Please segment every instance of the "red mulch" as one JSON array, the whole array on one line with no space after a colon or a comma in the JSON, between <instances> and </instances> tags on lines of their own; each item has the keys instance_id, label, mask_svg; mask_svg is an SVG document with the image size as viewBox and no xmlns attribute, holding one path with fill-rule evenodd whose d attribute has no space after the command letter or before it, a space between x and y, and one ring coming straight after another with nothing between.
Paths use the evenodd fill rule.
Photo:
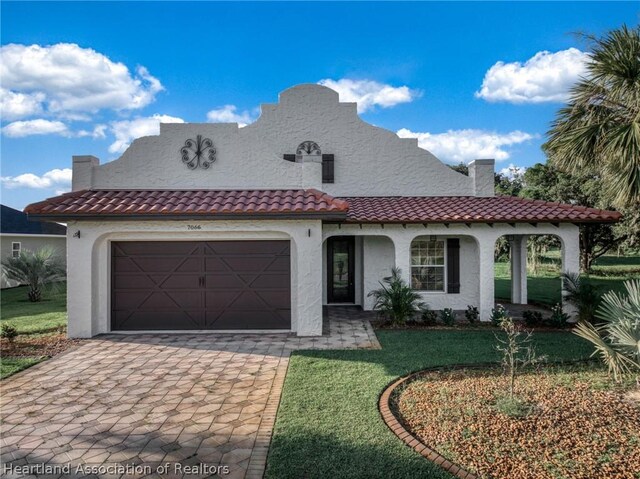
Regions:
<instances>
[{"instance_id":1,"label":"red mulch","mask_svg":"<svg viewBox=\"0 0 640 479\"><path fill-rule=\"evenodd\" d=\"M617 479L637 479L640 468L640 403L631 399L632 385L613 387L604 371L591 365L583 365L570 371L549 367L537 373L531 372L517 378L516 394L533 408L529 415L519 418L509 417L495 408L496 398L506 395L506 379L497 371L456 371L431 373L409 384L396 398L397 414L408 429L421 440L450 460L483 477L528 479L555 478L590 479L598 478Z\"/></svg>"},{"instance_id":2,"label":"red mulch","mask_svg":"<svg viewBox=\"0 0 640 479\"><path fill-rule=\"evenodd\" d=\"M0 352L3 357L52 357L80 343L80 339L71 339L67 338L66 333L55 333L51 334L23 335L16 337L12 343L3 338L0 338Z\"/></svg>"}]
</instances>

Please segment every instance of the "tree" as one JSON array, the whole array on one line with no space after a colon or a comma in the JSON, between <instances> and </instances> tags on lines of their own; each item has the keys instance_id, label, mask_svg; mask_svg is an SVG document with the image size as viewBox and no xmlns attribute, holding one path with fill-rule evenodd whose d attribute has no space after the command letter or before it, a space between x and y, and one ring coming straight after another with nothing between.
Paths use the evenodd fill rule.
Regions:
<instances>
[{"instance_id":1,"label":"tree","mask_svg":"<svg viewBox=\"0 0 640 479\"><path fill-rule=\"evenodd\" d=\"M586 171L602 177L606 195L615 207L622 208L640 206L640 26L633 28L622 27L617 30L610 31L602 38L588 37L591 43L590 57L586 66L587 74L572 88L570 99L566 106L560 109L548 133L549 139L543 146L551 164L568 173L580 174Z\"/></svg>"},{"instance_id":2,"label":"tree","mask_svg":"<svg viewBox=\"0 0 640 479\"><path fill-rule=\"evenodd\" d=\"M525 171L524 176L524 185L520 193L522 197L547 201L559 202L610 210L611 206L607 201L603 192L604 187L602 178L598 174L588 173L567 174L550 164L536 164ZM595 260L625 240L629 231L624 232L622 228L616 233L612 224L582 224L580 228L580 243L581 269L585 272L589 272Z\"/></svg>"},{"instance_id":3,"label":"tree","mask_svg":"<svg viewBox=\"0 0 640 479\"><path fill-rule=\"evenodd\" d=\"M37 251L33 252L26 250L22 251L18 257L10 257L1 262L4 273L8 278L28 285L28 297L30 301L35 302L42 300L42 287L48 284L63 280L65 277L65 269L61 261L52 248L48 247L44 247Z\"/></svg>"}]
</instances>

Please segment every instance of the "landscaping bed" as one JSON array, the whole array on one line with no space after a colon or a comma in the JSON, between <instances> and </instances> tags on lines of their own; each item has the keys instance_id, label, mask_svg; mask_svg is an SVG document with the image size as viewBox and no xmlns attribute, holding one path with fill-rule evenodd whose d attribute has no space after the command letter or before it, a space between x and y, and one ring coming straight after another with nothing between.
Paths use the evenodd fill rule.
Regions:
<instances>
[{"instance_id":1,"label":"landscaping bed","mask_svg":"<svg viewBox=\"0 0 640 479\"><path fill-rule=\"evenodd\" d=\"M395 390L390 404L400 421L414 436L449 460L482 477L505 478L556 478L565 477L590 479L596 477L637 479L640 468L640 403L632 380L621 384L613 383L603 368L593 362L572 365L548 366L524 373L517 378L516 395L522 402L516 408L507 400L508 388L507 380L498 369L460 369L426 372Z\"/></svg>"}]
</instances>

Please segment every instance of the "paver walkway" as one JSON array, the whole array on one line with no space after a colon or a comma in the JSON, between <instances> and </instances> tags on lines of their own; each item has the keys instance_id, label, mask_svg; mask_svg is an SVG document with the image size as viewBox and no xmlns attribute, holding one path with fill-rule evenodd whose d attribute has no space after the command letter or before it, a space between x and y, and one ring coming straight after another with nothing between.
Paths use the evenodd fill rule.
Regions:
<instances>
[{"instance_id":1,"label":"paver walkway","mask_svg":"<svg viewBox=\"0 0 640 479\"><path fill-rule=\"evenodd\" d=\"M361 319L338 320L330 319L328 333L318 338L301 338L285 334L206 334L108 335L85 341L81 346L1 382L2 460L5 477L24 477L24 474L9 474L6 468L40 464L70 466L69 470L56 470L44 477L208 477L249 478L262 477L276 413L291 350L303 349L380 348L369 322ZM111 466L137 464L136 470L118 471L89 469L98 465ZM167 465L169 470L160 476L157 467Z\"/></svg>"}]
</instances>

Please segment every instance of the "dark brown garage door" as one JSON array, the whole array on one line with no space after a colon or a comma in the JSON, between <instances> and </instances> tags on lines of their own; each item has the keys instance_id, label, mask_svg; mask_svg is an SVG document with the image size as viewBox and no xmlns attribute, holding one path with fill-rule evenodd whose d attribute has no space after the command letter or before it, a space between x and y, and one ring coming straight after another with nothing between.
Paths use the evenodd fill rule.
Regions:
<instances>
[{"instance_id":1,"label":"dark brown garage door","mask_svg":"<svg viewBox=\"0 0 640 479\"><path fill-rule=\"evenodd\" d=\"M211 242L112 242L112 330L173 330L210 329L214 330L245 329L290 329L290 245L288 241L219 241Z\"/></svg>"}]
</instances>

